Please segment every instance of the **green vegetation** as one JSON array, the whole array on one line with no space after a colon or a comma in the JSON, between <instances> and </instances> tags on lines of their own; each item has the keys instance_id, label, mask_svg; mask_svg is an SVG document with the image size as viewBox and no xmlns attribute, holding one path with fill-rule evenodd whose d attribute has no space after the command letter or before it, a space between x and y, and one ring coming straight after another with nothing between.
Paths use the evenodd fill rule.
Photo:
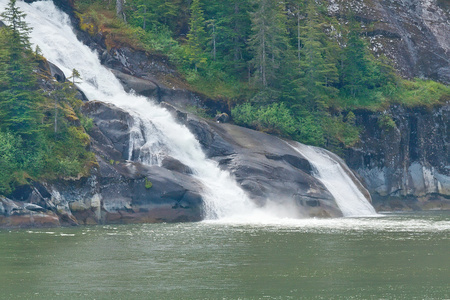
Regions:
<instances>
[{"instance_id":1,"label":"green vegetation","mask_svg":"<svg viewBox=\"0 0 450 300\"><path fill-rule=\"evenodd\" d=\"M385 59L374 57L370 52L359 22L354 19L351 12L343 15L348 21L342 22L328 16L323 2L310 0L219 0L215 1L193 0L135 0L119 1L125 7L116 10L116 1L104 0L77 0L76 4L81 28L93 36L101 32L108 49L125 45L168 57L184 77L184 85L217 101L223 102L230 111L235 123L291 138L309 144L324 146L335 151L355 144L359 137L359 129L355 125L355 116L352 111L360 108L381 111L393 103L411 107L420 106L431 107L450 100L450 87L432 81L418 80L409 81L401 79ZM94 155L86 150L89 140L85 131L92 127L92 120L82 117L79 111L80 101L76 99L74 84L82 79L77 71L73 70L70 83L54 83L52 90L39 90L37 66L46 65L38 49L31 51L28 35L31 30L24 21L24 14L17 9L14 0L10 1L2 17L9 26L0 29L0 170L0 194L5 194L31 179L67 177L74 177L87 174L91 165L95 163ZM379 119L379 126L387 130L395 128L395 123L388 114Z\"/></svg>"},{"instance_id":2,"label":"green vegetation","mask_svg":"<svg viewBox=\"0 0 450 300\"><path fill-rule=\"evenodd\" d=\"M53 83L53 89L43 91L37 83L39 76L44 76L43 70L35 72L39 66L45 66L46 62L44 58L39 55L39 48L34 53L31 49L28 35L31 30L24 21L25 16L16 6L16 0L10 0L6 9L1 16L7 26L0 29L0 171L0 194L8 194L18 185L25 184L31 179L53 179L61 177L74 177L87 174L91 166L95 161L94 155L86 150L89 143L89 138L82 124L87 127L92 126L92 120L88 120L80 114L79 109L82 103L75 97L76 91L72 83Z\"/></svg>"},{"instance_id":3,"label":"green vegetation","mask_svg":"<svg viewBox=\"0 0 450 300\"><path fill-rule=\"evenodd\" d=\"M136 48L167 55L178 68L192 89L229 106L234 121L238 124L292 138L305 143L328 147L333 150L354 145L359 139L359 129L355 126L353 110L360 109L382 110L392 104L401 104L407 106L432 106L441 104L450 99L450 88L436 82L419 80L409 81L399 78L385 58L375 58L370 52L360 24L349 10L345 24L327 16L325 2L309 0L288 0L284 1L264 0L220 0L214 1L192 0L127 0L125 6L126 24L115 17L114 3L108 2L109 8L104 8L105 0L87 1L77 1L82 26L88 31L92 28L105 32L114 32L107 37L109 47L126 42Z\"/></svg>"},{"instance_id":4,"label":"green vegetation","mask_svg":"<svg viewBox=\"0 0 450 300\"><path fill-rule=\"evenodd\" d=\"M149 178L145 178L145 188L148 189L152 188L153 185L151 181L149 180L147 179Z\"/></svg>"}]
</instances>

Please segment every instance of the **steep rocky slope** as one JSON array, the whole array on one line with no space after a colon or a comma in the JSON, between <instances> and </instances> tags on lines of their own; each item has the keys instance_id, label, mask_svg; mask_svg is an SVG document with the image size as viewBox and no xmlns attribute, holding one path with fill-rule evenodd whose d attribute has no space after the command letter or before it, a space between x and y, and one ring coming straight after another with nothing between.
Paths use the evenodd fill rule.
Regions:
<instances>
[{"instance_id":1,"label":"steep rocky slope","mask_svg":"<svg viewBox=\"0 0 450 300\"><path fill-rule=\"evenodd\" d=\"M328 0L328 13L335 16L342 22L346 22L347 16L352 13L364 24L366 33L370 38L372 51L377 55L385 55L392 60L397 70L405 77L417 77L434 79L449 84L450 79L450 3L445 0L366 0L362 1L350 0Z\"/></svg>"},{"instance_id":2,"label":"steep rocky slope","mask_svg":"<svg viewBox=\"0 0 450 300\"><path fill-rule=\"evenodd\" d=\"M94 120L95 126L90 132L92 147L98 161L98 167L93 168L91 175L87 178L41 182L34 182L17 190L8 198L0 198L0 227L56 226L60 225L196 221L201 220L204 216L204 202L202 198L202 184L193 176L190 168L170 156L165 157L160 166L150 166L127 160L131 141L129 122L130 115L121 109L109 104L93 101L85 103L83 112ZM235 175L237 181L255 203L263 207L269 199L273 204L290 210L291 215L302 217L337 217L342 215L333 197L321 182L312 176L312 169L310 163L284 141L276 137L248 129L228 124L209 123L177 110L168 104L163 104L176 115L177 121L189 127L199 140L208 157L217 161L222 168L227 169Z\"/></svg>"},{"instance_id":3,"label":"steep rocky slope","mask_svg":"<svg viewBox=\"0 0 450 300\"><path fill-rule=\"evenodd\" d=\"M363 128L361 141L356 147L346 150L346 161L363 179L372 195L376 207L380 210L419 209L450 209L450 104L430 109L421 108L407 109L400 106L394 106L381 113L377 113L365 111L356 111L357 124ZM395 126L388 126L379 121L388 116L395 122Z\"/></svg>"}]
</instances>

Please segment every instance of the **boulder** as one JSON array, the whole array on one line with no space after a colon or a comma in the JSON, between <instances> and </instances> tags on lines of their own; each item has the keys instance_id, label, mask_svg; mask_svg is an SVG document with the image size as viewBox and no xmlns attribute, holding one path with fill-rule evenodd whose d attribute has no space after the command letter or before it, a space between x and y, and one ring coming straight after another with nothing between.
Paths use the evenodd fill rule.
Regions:
<instances>
[{"instance_id":1,"label":"boulder","mask_svg":"<svg viewBox=\"0 0 450 300\"><path fill-rule=\"evenodd\" d=\"M116 70L112 69L113 74L119 79L124 87L125 91L129 92L132 91L136 92L138 94L148 97L157 97L159 88L157 84L149 80L142 79L131 75L126 74Z\"/></svg>"},{"instance_id":2,"label":"boulder","mask_svg":"<svg viewBox=\"0 0 450 300\"><path fill-rule=\"evenodd\" d=\"M185 174L193 174L192 169L189 167L185 165L178 160L172 157L168 156L162 160L161 166L166 169L169 170Z\"/></svg>"},{"instance_id":3,"label":"boulder","mask_svg":"<svg viewBox=\"0 0 450 300\"><path fill-rule=\"evenodd\" d=\"M129 151L129 143L131 131L130 125L133 121L130 115L125 111L110 104L106 104L98 101L92 101L85 103L82 109L83 114L93 119L96 126L90 133L93 140L94 148L99 150L100 153L106 157L110 157L114 160L124 159L128 159Z\"/></svg>"},{"instance_id":4,"label":"boulder","mask_svg":"<svg viewBox=\"0 0 450 300\"><path fill-rule=\"evenodd\" d=\"M24 209L31 211L38 212L43 212L47 211L47 210L40 206L32 203L27 203L24 205Z\"/></svg>"},{"instance_id":5,"label":"boulder","mask_svg":"<svg viewBox=\"0 0 450 300\"><path fill-rule=\"evenodd\" d=\"M59 217L54 212L47 210L40 206L34 204L26 203L25 204L19 201L14 201L5 197L0 196L0 228L4 227L9 228L19 228L42 227L53 227L61 225Z\"/></svg>"},{"instance_id":6,"label":"boulder","mask_svg":"<svg viewBox=\"0 0 450 300\"><path fill-rule=\"evenodd\" d=\"M226 123L229 122L230 118L228 114L226 113L219 113L221 114L217 114L215 117L216 122L222 123Z\"/></svg>"},{"instance_id":7,"label":"boulder","mask_svg":"<svg viewBox=\"0 0 450 300\"><path fill-rule=\"evenodd\" d=\"M105 223L127 223L160 222L197 221L202 218L202 199L198 191L202 189L199 184L190 176L155 166L148 166L135 162L120 162L112 165L99 156L99 169L85 182L55 182L51 184L51 188L60 201L68 203L72 214L80 224Z\"/></svg>"},{"instance_id":8,"label":"boulder","mask_svg":"<svg viewBox=\"0 0 450 300\"><path fill-rule=\"evenodd\" d=\"M66 81L66 77L63 71L55 65L53 63L49 62L48 63L51 76L57 80L58 82L62 83Z\"/></svg>"},{"instance_id":9,"label":"boulder","mask_svg":"<svg viewBox=\"0 0 450 300\"><path fill-rule=\"evenodd\" d=\"M333 197L323 185L322 183L311 175L311 166L305 158L280 138L235 125L204 121L189 115L186 124L198 139L208 157L217 161L220 167L229 171L240 185L247 193L251 199L261 206L275 204L292 208L298 211L298 215L305 217L317 216L322 217L330 217L343 216L337 206Z\"/></svg>"}]
</instances>

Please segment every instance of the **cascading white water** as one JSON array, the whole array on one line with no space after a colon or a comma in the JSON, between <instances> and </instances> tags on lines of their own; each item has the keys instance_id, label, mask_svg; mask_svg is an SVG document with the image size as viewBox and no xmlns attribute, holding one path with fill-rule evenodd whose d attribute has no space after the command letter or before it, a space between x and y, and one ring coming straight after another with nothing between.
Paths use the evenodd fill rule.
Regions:
<instances>
[{"instance_id":1,"label":"cascading white water","mask_svg":"<svg viewBox=\"0 0 450 300\"><path fill-rule=\"evenodd\" d=\"M291 145L294 149L305 157L312 165L315 173L314 176L320 180L334 197L337 204L345 217L364 216L376 215L376 211L342 167L340 163L334 159L323 149L316 147L296 143L295 145Z\"/></svg>"},{"instance_id":2,"label":"cascading white water","mask_svg":"<svg viewBox=\"0 0 450 300\"><path fill-rule=\"evenodd\" d=\"M185 126L177 124L168 111L153 103L150 99L125 92L121 84L111 72L101 64L96 53L78 41L71 27L69 17L54 6L53 1L46 0L29 4L17 2L19 8L27 14L26 21L33 29L31 36L32 43L39 46L44 56L69 76L75 67L81 75L83 81L77 85L90 100L96 100L112 104L128 112L134 118L129 125L131 132L128 159L141 162L148 165L158 165L165 156L174 157L192 169L195 177L204 185L202 193L205 204L206 219L221 219L242 222L268 222L282 218L295 218L300 216L296 210L289 207L281 207L269 200L267 207L261 209L256 207L228 173L219 169L216 162L207 159L202 151L199 143ZM320 149L302 145L294 148L308 159L314 166L317 171L317 176L325 185L333 195L344 216L372 215L376 212L338 163L329 157ZM8 0L0 0L0 11L4 10Z\"/></svg>"},{"instance_id":3,"label":"cascading white water","mask_svg":"<svg viewBox=\"0 0 450 300\"><path fill-rule=\"evenodd\" d=\"M219 169L216 163L207 159L202 151L199 143L185 126L177 124L168 111L153 103L150 99L125 92L121 84L111 72L100 63L97 53L92 51L78 40L72 29L69 17L54 6L53 1L42 1L29 4L22 2L16 2L20 9L27 14L26 21L33 29L31 36L32 43L39 46L44 56L59 67L69 77L75 67L81 75L82 81L78 86L90 100L96 100L112 104L125 110L133 117L133 124L129 124L132 129L130 144L129 159L135 159L149 165L159 164L162 157L168 155L177 159L192 169L196 178L203 184L203 196L205 204L206 219L222 218L245 213L254 210L255 206L228 173ZM0 11L4 10L8 0L0 0ZM133 157L133 153L139 153L138 157Z\"/></svg>"}]
</instances>

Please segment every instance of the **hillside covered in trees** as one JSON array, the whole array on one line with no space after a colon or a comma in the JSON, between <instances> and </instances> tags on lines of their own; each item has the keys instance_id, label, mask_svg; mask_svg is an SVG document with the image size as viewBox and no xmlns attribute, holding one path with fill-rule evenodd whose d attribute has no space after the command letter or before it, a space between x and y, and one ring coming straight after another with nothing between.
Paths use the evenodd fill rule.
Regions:
<instances>
[{"instance_id":1,"label":"hillside covered in trees","mask_svg":"<svg viewBox=\"0 0 450 300\"><path fill-rule=\"evenodd\" d=\"M449 100L449 87L435 82L424 80L405 80L396 74L391 62L383 55L374 56L369 50L369 43L366 35L369 28L349 9L339 19L328 14L326 1L298 0L289 1L253 0L238 1L166 0L130 0L118 5L111 1L76 1L83 27L94 35L94 28L112 32L116 39L121 36L134 39L135 46L152 52L168 55L183 73L188 83L197 91L209 97L227 104L235 123L292 138L305 143L336 149L353 145L358 141L359 129L354 126L354 115L352 110L361 108L379 110L396 103L408 106L432 106ZM392 119L387 115L383 121L386 126L392 125ZM124 22L114 20L114 11Z\"/></svg>"},{"instance_id":2,"label":"hillside covered in trees","mask_svg":"<svg viewBox=\"0 0 450 300\"><path fill-rule=\"evenodd\" d=\"M7 25L0 28L0 182L0 194L7 194L13 191L16 186L26 184L31 179L52 179L60 177L75 177L88 173L90 167L95 161L94 155L86 150L90 140L82 124L89 128L89 120L82 116L78 110L82 102L75 97L76 91L72 83L54 81L50 79L47 60L40 55L38 47L32 50L28 34L32 30L24 20L25 16L16 5L16 0L11 0L1 17Z\"/></svg>"},{"instance_id":3,"label":"hillside covered in trees","mask_svg":"<svg viewBox=\"0 0 450 300\"><path fill-rule=\"evenodd\" d=\"M354 146L358 142L361 129L355 125L355 109L382 111L394 103L408 107L431 107L445 103L450 99L450 87L436 82L422 79L406 80L399 76L388 59L378 53L376 57L369 49L368 28L350 9L338 17L328 14L325 1L300 0L279 1L265 0L214 1L196 0L97 0L93 1L75 0L74 4L80 28L93 36L100 33L106 38L106 46L112 48L124 45L166 57L175 65L190 89L220 103L236 124L294 139L307 144L322 146L339 153L343 148ZM95 160L93 154L87 151L89 140L85 130L91 126L91 121L80 114L81 101L75 97L74 83L51 81L47 74L48 64L37 48L32 50L28 35L31 29L13 0L1 17L7 25L1 28L0 41L0 152L1 158L0 193L6 194L29 179L66 177L76 177L87 173ZM391 116L387 114L379 120L379 126L388 128L396 126ZM205 112L196 108L199 115Z\"/></svg>"}]
</instances>

